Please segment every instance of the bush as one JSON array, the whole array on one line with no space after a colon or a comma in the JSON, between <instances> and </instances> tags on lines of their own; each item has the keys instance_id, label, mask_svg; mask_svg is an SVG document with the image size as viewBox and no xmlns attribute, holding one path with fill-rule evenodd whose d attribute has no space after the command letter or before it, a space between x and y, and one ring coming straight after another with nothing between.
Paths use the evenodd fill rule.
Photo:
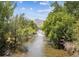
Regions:
<instances>
[{"instance_id":1,"label":"bush","mask_svg":"<svg viewBox=\"0 0 79 59\"><path fill-rule=\"evenodd\" d=\"M55 42L54 43L56 46L58 41L58 40L62 39L63 35L64 37L65 42L66 41L70 40L70 41L74 40L72 38L72 30L73 32L72 28L74 21L74 17L66 12L62 11L58 12L54 12L56 13L50 12L46 20L43 25L44 25L43 28L44 32L45 31L47 38L48 36L50 40Z\"/></svg>"}]
</instances>

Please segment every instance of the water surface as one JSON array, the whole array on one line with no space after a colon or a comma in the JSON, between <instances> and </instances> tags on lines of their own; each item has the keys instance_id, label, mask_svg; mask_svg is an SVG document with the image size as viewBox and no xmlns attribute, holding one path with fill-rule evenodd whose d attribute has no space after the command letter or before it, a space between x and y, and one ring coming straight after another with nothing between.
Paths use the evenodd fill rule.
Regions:
<instances>
[{"instance_id":1,"label":"water surface","mask_svg":"<svg viewBox=\"0 0 79 59\"><path fill-rule=\"evenodd\" d=\"M45 37L43 32L40 30L38 30L34 40L33 43L28 46L28 51L27 56L30 57L28 56L35 57L41 57L45 54L43 54L44 40L44 36Z\"/></svg>"}]
</instances>

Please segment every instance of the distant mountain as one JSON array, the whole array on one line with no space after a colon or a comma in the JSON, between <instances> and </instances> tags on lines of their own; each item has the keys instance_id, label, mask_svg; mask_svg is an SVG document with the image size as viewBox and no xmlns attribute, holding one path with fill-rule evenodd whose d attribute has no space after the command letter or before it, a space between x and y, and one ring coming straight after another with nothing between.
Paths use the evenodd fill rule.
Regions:
<instances>
[{"instance_id":1,"label":"distant mountain","mask_svg":"<svg viewBox=\"0 0 79 59\"><path fill-rule=\"evenodd\" d=\"M40 19L36 19L34 20L37 25L40 25L45 21Z\"/></svg>"}]
</instances>

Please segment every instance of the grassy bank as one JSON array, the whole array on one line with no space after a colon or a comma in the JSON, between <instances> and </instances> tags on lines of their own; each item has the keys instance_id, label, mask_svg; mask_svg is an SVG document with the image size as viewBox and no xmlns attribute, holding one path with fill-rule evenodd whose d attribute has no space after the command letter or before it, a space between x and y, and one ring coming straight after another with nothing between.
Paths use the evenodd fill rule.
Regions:
<instances>
[{"instance_id":1,"label":"grassy bank","mask_svg":"<svg viewBox=\"0 0 79 59\"><path fill-rule=\"evenodd\" d=\"M63 50L56 49L52 47L46 43L45 42L44 52L45 56L50 57L65 57L70 55L65 51Z\"/></svg>"}]
</instances>

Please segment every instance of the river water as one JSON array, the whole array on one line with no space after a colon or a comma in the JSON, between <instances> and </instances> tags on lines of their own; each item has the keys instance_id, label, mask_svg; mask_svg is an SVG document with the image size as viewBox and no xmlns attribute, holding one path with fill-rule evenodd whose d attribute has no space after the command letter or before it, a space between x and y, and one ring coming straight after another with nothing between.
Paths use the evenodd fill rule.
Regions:
<instances>
[{"instance_id":1,"label":"river water","mask_svg":"<svg viewBox=\"0 0 79 59\"><path fill-rule=\"evenodd\" d=\"M30 57L40 57L44 56L43 52L44 42L44 37L45 37L43 32L40 30L38 30L34 40L28 47L28 51L27 56Z\"/></svg>"},{"instance_id":2,"label":"river water","mask_svg":"<svg viewBox=\"0 0 79 59\"><path fill-rule=\"evenodd\" d=\"M18 55L19 54L16 55L16 54L12 56L17 56L32 57L39 57L52 56L50 57L55 56L69 56L67 52L63 50L55 49L53 47L49 47L51 46L47 44L46 38L44 34L45 33L41 31L43 30L38 30L35 36L34 37L32 42L24 43L23 45L25 52L21 53Z\"/></svg>"}]
</instances>

